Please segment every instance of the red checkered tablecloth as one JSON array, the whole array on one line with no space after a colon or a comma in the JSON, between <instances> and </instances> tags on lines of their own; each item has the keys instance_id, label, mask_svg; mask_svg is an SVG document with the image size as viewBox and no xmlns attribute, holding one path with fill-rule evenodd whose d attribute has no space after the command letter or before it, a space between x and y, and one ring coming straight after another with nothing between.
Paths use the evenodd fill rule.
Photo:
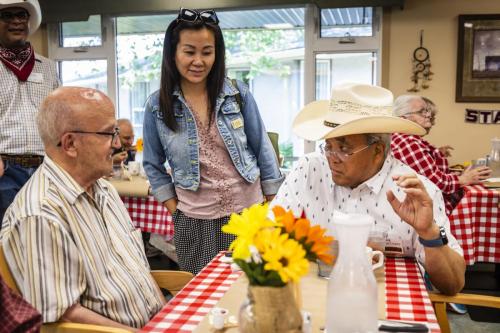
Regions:
<instances>
[{"instance_id":1,"label":"red checkered tablecloth","mask_svg":"<svg viewBox=\"0 0 500 333\"><path fill-rule=\"evenodd\" d=\"M153 197L152 196L144 198L142 197L134 197L122 196L121 198L128 211L131 218L135 225L143 231L158 234L164 235L166 240L168 241L172 239L174 234L174 228L171 215L166 208Z\"/></svg>"},{"instance_id":2,"label":"red checkered tablecloth","mask_svg":"<svg viewBox=\"0 0 500 333\"><path fill-rule=\"evenodd\" d=\"M474 185L472 186L466 186L464 196L449 217L452 233L456 237L464 252L464 257L467 264L471 265L477 262L481 262L500 263L500 214L499 209L500 191L493 189L487 189L480 185Z\"/></svg>"},{"instance_id":3,"label":"red checkered tablecloth","mask_svg":"<svg viewBox=\"0 0 500 333\"><path fill-rule=\"evenodd\" d=\"M423 280L417 265L414 259L396 258L387 258L385 265L386 305L386 315L388 320L414 321L421 322L426 322L431 332L440 332L435 313Z\"/></svg>"},{"instance_id":4,"label":"red checkered tablecloth","mask_svg":"<svg viewBox=\"0 0 500 333\"><path fill-rule=\"evenodd\" d=\"M215 305L225 293L238 278L242 272L232 272L230 265L222 263L218 260L224 253L220 253L199 273L155 316L151 320L142 330L142 332L191 332L196 328L203 318Z\"/></svg>"},{"instance_id":5,"label":"red checkered tablecloth","mask_svg":"<svg viewBox=\"0 0 500 333\"><path fill-rule=\"evenodd\" d=\"M187 285L143 328L141 332L192 332L238 278L242 272L232 272L230 266L222 263L218 260L222 253L217 256ZM394 320L425 322L433 333L440 332L436 318L422 278L415 261L411 259L394 258L387 258L385 267L386 305L387 319Z\"/></svg>"}]
</instances>

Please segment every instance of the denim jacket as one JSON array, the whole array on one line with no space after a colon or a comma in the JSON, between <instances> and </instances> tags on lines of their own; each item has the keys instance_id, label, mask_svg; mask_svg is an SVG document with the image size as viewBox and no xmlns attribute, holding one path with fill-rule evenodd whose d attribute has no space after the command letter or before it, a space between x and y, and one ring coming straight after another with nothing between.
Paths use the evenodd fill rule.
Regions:
<instances>
[{"instance_id":1,"label":"denim jacket","mask_svg":"<svg viewBox=\"0 0 500 333\"><path fill-rule=\"evenodd\" d=\"M178 87L173 93L176 98L174 102L174 112L178 127L176 132L169 129L161 118L159 103L159 90L152 94L146 102L143 129L144 146L143 165L151 185L153 195L161 202L176 197L175 187L196 191L200 185L199 143L195 119ZM247 181L252 183L260 178L262 188L264 195L271 195L276 194L284 178L279 169L276 155L261 118L256 103L247 86L238 81L238 90L232 85L230 79L225 79L223 90L217 99L215 109L215 123L228 151L234 165L241 176ZM241 95L243 109L241 111L235 96L239 91ZM166 160L170 165L172 177L167 173L164 165Z\"/></svg>"}]
</instances>

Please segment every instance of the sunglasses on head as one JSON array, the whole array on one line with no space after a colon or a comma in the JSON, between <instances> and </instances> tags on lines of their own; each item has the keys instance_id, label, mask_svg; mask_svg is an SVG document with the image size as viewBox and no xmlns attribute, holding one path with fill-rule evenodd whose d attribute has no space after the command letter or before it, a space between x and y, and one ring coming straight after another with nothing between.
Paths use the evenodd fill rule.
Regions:
<instances>
[{"instance_id":1,"label":"sunglasses on head","mask_svg":"<svg viewBox=\"0 0 500 333\"><path fill-rule=\"evenodd\" d=\"M180 20L189 22L193 22L200 21L205 23L218 24L219 20L214 10L209 10L199 11L185 8L181 8L178 15L177 20Z\"/></svg>"}]
</instances>

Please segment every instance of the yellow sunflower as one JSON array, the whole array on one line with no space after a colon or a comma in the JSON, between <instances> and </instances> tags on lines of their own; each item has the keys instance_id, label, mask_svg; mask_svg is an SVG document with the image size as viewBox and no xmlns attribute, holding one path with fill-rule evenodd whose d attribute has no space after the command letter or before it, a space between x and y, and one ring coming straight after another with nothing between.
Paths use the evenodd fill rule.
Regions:
<instances>
[{"instance_id":1,"label":"yellow sunflower","mask_svg":"<svg viewBox=\"0 0 500 333\"><path fill-rule=\"evenodd\" d=\"M142 138L138 138L136 142L136 151L138 152L142 152L143 150L143 140Z\"/></svg>"},{"instance_id":2,"label":"yellow sunflower","mask_svg":"<svg viewBox=\"0 0 500 333\"><path fill-rule=\"evenodd\" d=\"M266 263L264 267L265 270L273 270L277 272L284 283L286 283L291 280L295 282L308 272L309 264L305 257L306 253L302 246L297 241L288 238L288 234L281 234L280 228L276 228L272 230L264 230L259 233L259 243L263 245L264 249L262 257Z\"/></svg>"},{"instance_id":3,"label":"yellow sunflower","mask_svg":"<svg viewBox=\"0 0 500 333\"><path fill-rule=\"evenodd\" d=\"M249 208L243 210L241 214L232 214L228 223L221 228L223 232L235 235L237 238L230 244L230 250L234 250L233 254L233 258L247 260L251 255L249 247L254 244L254 239L257 232L263 228L277 226L277 223L267 218L268 210L268 205L255 204Z\"/></svg>"}]
</instances>

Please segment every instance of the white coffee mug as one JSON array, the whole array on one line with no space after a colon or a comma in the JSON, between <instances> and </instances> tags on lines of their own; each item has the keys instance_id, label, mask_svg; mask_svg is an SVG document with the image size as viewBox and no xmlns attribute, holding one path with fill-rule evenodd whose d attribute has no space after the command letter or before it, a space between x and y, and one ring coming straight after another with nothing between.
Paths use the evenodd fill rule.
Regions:
<instances>
[{"instance_id":1,"label":"white coffee mug","mask_svg":"<svg viewBox=\"0 0 500 333\"><path fill-rule=\"evenodd\" d=\"M377 269L383 266L384 262L384 256L383 252L376 250L375 252L371 247L367 246L366 249L366 253L367 259L372 266L373 270ZM376 261L373 261L375 257Z\"/></svg>"},{"instance_id":2,"label":"white coffee mug","mask_svg":"<svg viewBox=\"0 0 500 333\"><path fill-rule=\"evenodd\" d=\"M130 161L128 164L128 169L130 173L130 174L134 176L139 175L140 169L140 163L136 161Z\"/></svg>"}]
</instances>

